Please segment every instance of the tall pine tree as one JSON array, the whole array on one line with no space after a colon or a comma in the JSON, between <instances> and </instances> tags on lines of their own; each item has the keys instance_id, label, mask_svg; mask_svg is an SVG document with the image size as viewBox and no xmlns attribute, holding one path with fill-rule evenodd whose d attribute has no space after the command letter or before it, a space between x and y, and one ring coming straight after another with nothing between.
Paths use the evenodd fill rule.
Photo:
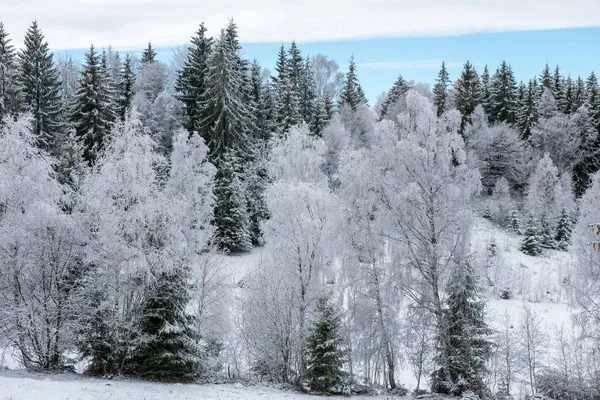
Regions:
<instances>
[{"instance_id":1,"label":"tall pine tree","mask_svg":"<svg viewBox=\"0 0 600 400\"><path fill-rule=\"evenodd\" d=\"M533 128L539 119L537 103L537 87L535 83L535 79L529 81L526 94L519 110L516 126L522 138L526 140L531 134Z\"/></svg>"},{"instance_id":2,"label":"tall pine tree","mask_svg":"<svg viewBox=\"0 0 600 400\"><path fill-rule=\"evenodd\" d=\"M504 122L511 124L515 123L516 119L518 105L517 88L512 69L504 60L501 65L496 71L491 82L490 95L491 96L489 108L490 110L489 119L491 123Z\"/></svg>"},{"instance_id":3,"label":"tall pine tree","mask_svg":"<svg viewBox=\"0 0 600 400\"><path fill-rule=\"evenodd\" d=\"M0 120L1 122L5 115L16 114L19 110L19 99L20 95L16 79L17 69L15 48L10 44L11 40L2 22L0 20Z\"/></svg>"},{"instance_id":4,"label":"tall pine tree","mask_svg":"<svg viewBox=\"0 0 600 400\"><path fill-rule=\"evenodd\" d=\"M410 89L408 84L400 74L389 91L381 107L380 119L389 118L394 118L394 115L388 115L389 110L400 98L403 95Z\"/></svg>"},{"instance_id":5,"label":"tall pine tree","mask_svg":"<svg viewBox=\"0 0 600 400\"><path fill-rule=\"evenodd\" d=\"M464 65L461 75L454 85L455 95L455 105L461 116L460 132L463 133L467 124L471 123L471 115L479 103L480 105L481 93L481 86L479 77L472 63L471 64L468 60Z\"/></svg>"},{"instance_id":6,"label":"tall pine tree","mask_svg":"<svg viewBox=\"0 0 600 400\"><path fill-rule=\"evenodd\" d=\"M273 84L276 96L277 118L277 122L279 133L283 134L288 131L290 127L300 122L300 108L298 94L295 90L290 71L289 60L284 48L282 45L278 54L275 70L277 74L273 79Z\"/></svg>"},{"instance_id":7,"label":"tall pine tree","mask_svg":"<svg viewBox=\"0 0 600 400\"><path fill-rule=\"evenodd\" d=\"M74 126L76 134L83 146L83 157L90 165L94 164L98 154L104 149L105 138L108 134L112 123L115 119L114 98L107 80L106 71L102 68L99 57L93 45L86 54L81 76L80 85L74 103L71 108L71 120Z\"/></svg>"},{"instance_id":8,"label":"tall pine tree","mask_svg":"<svg viewBox=\"0 0 600 400\"><path fill-rule=\"evenodd\" d=\"M444 62L443 62L437 78L433 89L434 101L434 105L436 109L436 113L439 118L448 107L448 87L450 83L449 75Z\"/></svg>"},{"instance_id":9,"label":"tall pine tree","mask_svg":"<svg viewBox=\"0 0 600 400\"><path fill-rule=\"evenodd\" d=\"M178 73L175 88L177 92L177 98L184 104L184 112L188 119L186 127L190 132L197 130L198 120L200 113L199 106L201 103L205 87L205 82L208 65L208 59L213 43L213 39L207 35L207 30L202 22L195 35L191 39L191 43L187 51L187 57L184 66Z\"/></svg>"},{"instance_id":10,"label":"tall pine tree","mask_svg":"<svg viewBox=\"0 0 600 400\"><path fill-rule=\"evenodd\" d=\"M155 50L152 46L151 42L148 42L148 46L144 49L141 56L140 61L143 65L151 63L156 61L156 58L157 54Z\"/></svg>"},{"instance_id":11,"label":"tall pine tree","mask_svg":"<svg viewBox=\"0 0 600 400\"><path fill-rule=\"evenodd\" d=\"M52 152L56 151L58 138L62 130L60 122L61 110L59 72L53 61L53 55L49 50L49 46L35 20L28 29L25 36L23 49L18 56L19 71L17 79L22 92L24 108L32 114L33 130L40 147Z\"/></svg>"},{"instance_id":12,"label":"tall pine tree","mask_svg":"<svg viewBox=\"0 0 600 400\"><path fill-rule=\"evenodd\" d=\"M135 74L133 70L132 60L131 56L127 54L121 70L119 80L117 87L117 114L123 122L127 113L131 105L134 96Z\"/></svg>"},{"instance_id":13,"label":"tall pine tree","mask_svg":"<svg viewBox=\"0 0 600 400\"><path fill-rule=\"evenodd\" d=\"M356 65L354 60L354 56L352 56L349 63L348 71L346 74L343 88L339 100L339 107L346 105L350 107L354 112L360 104L368 104L365 94L361 86L356 73Z\"/></svg>"}]
</instances>

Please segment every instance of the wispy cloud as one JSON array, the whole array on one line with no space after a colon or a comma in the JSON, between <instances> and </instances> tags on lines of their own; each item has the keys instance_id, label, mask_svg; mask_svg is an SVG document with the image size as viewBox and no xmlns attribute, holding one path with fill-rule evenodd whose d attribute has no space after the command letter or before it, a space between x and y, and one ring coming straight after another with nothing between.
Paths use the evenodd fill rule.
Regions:
<instances>
[{"instance_id":1,"label":"wispy cloud","mask_svg":"<svg viewBox=\"0 0 600 400\"><path fill-rule=\"evenodd\" d=\"M442 60L436 59L431 59L429 60L420 60L398 61L374 62L358 63L357 66L364 69L395 70L412 70L435 69L441 68ZM458 67L464 64L461 62L445 62L447 67Z\"/></svg>"},{"instance_id":2,"label":"wispy cloud","mask_svg":"<svg viewBox=\"0 0 600 400\"><path fill-rule=\"evenodd\" d=\"M157 46L169 46L187 43L201 21L205 22L210 34L217 35L231 17L238 23L241 39L245 42L288 42L294 39L301 42L391 37L456 35L468 33L550 29L600 26L600 0L333 0L223 0L217 1L195 0L0 0L1 18L16 44L20 43L27 27L35 17L53 49L86 48L93 42L98 47L111 44L117 48L144 46L150 40Z\"/></svg>"}]
</instances>

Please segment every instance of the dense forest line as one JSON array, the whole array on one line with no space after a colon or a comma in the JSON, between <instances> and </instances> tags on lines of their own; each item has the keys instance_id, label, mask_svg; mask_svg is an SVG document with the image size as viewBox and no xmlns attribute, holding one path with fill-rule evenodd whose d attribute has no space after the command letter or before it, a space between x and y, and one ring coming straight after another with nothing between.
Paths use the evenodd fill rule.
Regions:
<instances>
[{"instance_id":1,"label":"dense forest line","mask_svg":"<svg viewBox=\"0 0 600 400\"><path fill-rule=\"evenodd\" d=\"M23 48L17 52L0 22L0 345L14 348L22 365L31 370L71 369L78 360L85 360L87 373L103 376L122 374L152 379L190 381L222 376L290 383L313 392L345 392L378 385L403 393L397 374L401 363L409 364L421 390L427 383L433 392L505 399L516 393L514 380L523 375L533 395L538 390L556 399L595 399L600 391L597 330L600 322L597 235L600 183L600 90L595 74L575 80L546 65L539 76L517 84L511 66L504 61L492 75L486 66L480 75L469 61L453 83L443 63L433 87L399 78L370 108L351 57L346 73L324 55L304 57L296 43L281 48L273 74L244 58L234 21L216 36L210 36L202 23L184 52L176 52L170 65L158 60L150 42L140 58L90 46L81 67L68 57L55 59L36 21L27 29ZM572 334L559 337L562 359L539 365L544 333L535 315L526 307L519 333L494 331L487 324L484 294L511 299L518 283L507 267L490 273L497 249L470 249L472 223L478 215L522 237L521 252L535 257L551 249L572 252L575 261L564 280L574 312ZM232 285L224 256L252 251L262 246L265 256L243 279Z\"/></svg>"}]
</instances>

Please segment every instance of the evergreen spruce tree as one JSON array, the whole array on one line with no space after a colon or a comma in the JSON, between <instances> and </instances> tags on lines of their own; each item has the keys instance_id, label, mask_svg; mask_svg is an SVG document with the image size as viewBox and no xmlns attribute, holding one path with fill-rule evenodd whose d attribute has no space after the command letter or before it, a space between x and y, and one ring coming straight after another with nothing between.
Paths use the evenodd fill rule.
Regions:
<instances>
[{"instance_id":1,"label":"evergreen spruce tree","mask_svg":"<svg viewBox=\"0 0 600 400\"><path fill-rule=\"evenodd\" d=\"M256 130L253 136L265 144L271 139L271 134L275 129L275 120L272 94L269 86L264 82L262 68L258 62L254 60L251 66L250 72L251 78L251 101L255 104L256 114Z\"/></svg>"},{"instance_id":2,"label":"evergreen spruce tree","mask_svg":"<svg viewBox=\"0 0 600 400\"><path fill-rule=\"evenodd\" d=\"M461 75L454 85L455 95L455 106L461 115L461 119L460 132L463 133L467 124L471 123L471 115L479 103L480 105L481 93L481 87L479 77L473 65L468 60L464 65Z\"/></svg>"},{"instance_id":3,"label":"evergreen spruce tree","mask_svg":"<svg viewBox=\"0 0 600 400\"><path fill-rule=\"evenodd\" d=\"M250 122L253 118L252 111L244 99L245 77L246 71L240 70L238 50L235 41L227 38L226 31L222 31L222 39L216 41L208 59L208 67L202 99L199 109L200 115L198 126L198 132L205 140L210 150L209 157L212 163L219 168L220 160L226 152L233 151L236 155L244 157L251 152L251 148L248 137L251 130Z\"/></svg>"},{"instance_id":4,"label":"evergreen spruce tree","mask_svg":"<svg viewBox=\"0 0 600 400\"><path fill-rule=\"evenodd\" d=\"M542 248L551 249L556 249L557 247L555 240L555 232L552 228L551 225L546 216L543 215L540 221L539 238L540 238L539 243Z\"/></svg>"},{"instance_id":5,"label":"evergreen spruce tree","mask_svg":"<svg viewBox=\"0 0 600 400\"><path fill-rule=\"evenodd\" d=\"M308 358L307 378L308 378L311 392L320 393L337 393L341 392L344 376L342 366L344 359L343 342L340 330L341 328L341 319L335 306L332 302L330 296L322 295L317 300L315 313L316 317L312 327L312 331L309 337L307 346Z\"/></svg>"},{"instance_id":6,"label":"evergreen spruce tree","mask_svg":"<svg viewBox=\"0 0 600 400\"><path fill-rule=\"evenodd\" d=\"M510 393L510 389L506 377L502 377L498 386L495 397L496 400L513 400L513 398L511 394Z\"/></svg>"},{"instance_id":7,"label":"evergreen spruce tree","mask_svg":"<svg viewBox=\"0 0 600 400\"><path fill-rule=\"evenodd\" d=\"M18 55L18 64L19 68L17 78L18 83L22 92L24 108L32 114L33 130L38 142L38 146L50 152L55 152L58 146L57 142L63 127L60 125L61 110L59 72L53 63L53 54L49 52L49 46L35 20L28 29L24 39L24 48Z\"/></svg>"},{"instance_id":8,"label":"evergreen spruce tree","mask_svg":"<svg viewBox=\"0 0 600 400\"><path fill-rule=\"evenodd\" d=\"M501 65L496 71L491 82L490 95L490 110L489 119L491 123L504 122L511 124L515 123L516 119L518 103L516 82L511 68L504 60Z\"/></svg>"},{"instance_id":9,"label":"evergreen spruce tree","mask_svg":"<svg viewBox=\"0 0 600 400\"><path fill-rule=\"evenodd\" d=\"M228 151L221 158L215 179L215 185L216 205L214 215L214 223L216 230L216 234L221 249L232 252L240 252L249 250L252 246L252 240L250 219L247 208L247 194L246 190L247 186L243 180L243 165L240 158L232 151Z\"/></svg>"},{"instance_id":10,"label":"evergreen spruce tree","mask_svg":"<svg viewBox=\"0 0 600 400\"><path fill-rule=\"evenodd\" d=\"M522 138L525 140L530 136L533 128L536 124L539 118L537 103L537 88L535 84L535 80L530 80L527 89L527 93L519 111L516 126Z\"/></svg>"},{"instance_id":11,"label":"evergreen spruce tree","mask_svg":"<svg viewBox=\"0 0 600 400\"><path fill-rule=\"evenodd\" d=\"M540 237L536 223L533 216L529 215L526 222L525 229L522 240L520 250L524 253L532 256L536 256L541 254L541 248Z\"/></svg>"},{"instance_id":12,"label":"evergreen spruce tree","mask_svg":"<svg viewBox=\"0 0 600 400\"><path fill-rule=\"evenodd\" d=\"M368 104L363 90L356 74L356 65L354 61L354 57L352 56L349 63L348 72L346 73L344 85L339 100L339 107L346 105L350 107L354 111L356 110L359 104Z\"/></svg>"},{"instance_id":13,"label":"evergreen spruce tree","mask_svg":"<svg viewBox=\"0 0 600 400\"><path fill-rule=\"evenodd\" d=\"M152 46L151 42L148 42L148 46L144 50L141 56L140 61L142 65L148 64L156 61L156 58L157 54L155 50Z\"/></svg>"},{"instance_id":14,"label":"evergreen spruce tree","mask_svg":"<svg viewBox=\"0 0 600 400\"><path fill-rule=\"evenodd\" d=\"M577 110L574 104L574 90L575 92L574 84L570 76L566 80L565 84L564 99L564 105L562 111L566 114L571 114Z\"/></svg>"},{"instance_id":15,"label":"evergreen spruce tree","mask_svg":"<svg viewBox=\"0 0 600 400\"><path fill-rule=\"evenodd\" d=\"M292 41L290 48L288 51L287 65L289 73L289 78L292 86L292 90L296 93L297 97L299 97L301 83L305 72L305 65L304 60L298 47L295 41Z\"/></svg>"},{"instance_id":16,"label":"evergreen spruce tree","mask_svg":"<svg viewBox=\"0 0 600 400\"><path fill-rule=\"evenodd\" d=\"M197 131L198 118L200 114L199 107L202 101L202 94L204 93L206 76L208 65L208 60L213 43L212 37L207 37L207 30L202 22L199 28L195 35L191 39L191 43L187 51L187 58L183 67L178 73L175 88L177 92L177 98L184 104L184 112L188 119L186 126L189 132Z\"/></svg>"},{"instance_id":17,"label":"evergreen spruce tree","mask_svg":"<svg viewBox=\"0 0 600 400\"><path fill-rule=\"evenodd\" d=\"M541 96L545 89L547 89L552 90L554 85L553 84L553 79L550 70L549 65L546 63L545 67L540 77L540 84L539 89L538 96Z\"/></svg>"},{"instance_id":18,"label":"evergreen spruce tree","mask_svg":"<svg viewBox=\"0 0 600 400\"><path fill-rule=\"evenodd\" d=\"M588 108L584 105L571 115L571 120L576 127L579 134L579 160L573 167L573 173L574 193L577 198L581 197L585 192L589 185L591 176L600 169L600 135L594 126L594 122L591 116Z\"/></svg>"},{"instance_id":19,"label":"evergreen spruce tree","mask_svg":"<svg viewBox=\"0 0 600 400\"><path fill-rule=\"evenodd\" d=\"M485 112L488 117L492 114L491 105L492 105L492 101L491 84L492 86L491 78L489 73L488 66L486 65L483 72L481 76L481 103Z\"/></svg>"},{"instance_id":20,"label":"evergreen spruce tree","mask_svg":"<svg viewBox=\"0 0 600 400\"><path fill-rule=\"evenodd\" d=\"M114 98L107 81L106 72L102 67L93 44L86 55L81 75L80 85L74 103L71 108L71 120L74 126L76 134L83 146L83 157L90 165L94 164L97 157L104 147L105 137L109 132L111 125L115 121Z\"/></svg>"},{"instance_id":21,"label":"evergreen spruce tree","mask_svg":"<svg viewBox=\"0 0 600 400\"><path fill-rule=\"evenodd\" d=\"M275 70L277 75L272 78L276 97L277 111L277 123L279 134L281 135L288 131L290 127L299 123L301 118L300 113L300 108L299 99L295 90L290 73L289 60L282 44L277 58Z\"/></svg>"},{"instance_id":22,"label":"evergreen spruce tree","mask_svg":"<svg viewBox=\"0 0 600 400\"><path fill-rule=\"evenodd\" d=\"M586 82L586 103L590 112L591 117L593 122L594 127L600 134L600 89L597 78L593 71L588 78Z\"/></svg>"},{"instance_id":23,"label":"evergreen spruce tree","mask_svg":"<svg viewBox=\"0 0 600 400\"><path fill-rule=\"evenodd\" d=\"M518 209L514 208L511 211L509 218L509 226L513 233L517 234L521 234L520 228L521 224L520 220L519 215Z\"/></svg>"},{"instance_id":24,"label":"evergreen spruce tree","mask_svg":"<svg viewBox=\"0 0 600 400\"><path fill-rule=\"evenodd\" d=\"M127 113L131 105L134 95L135 74L133 70L131 55L127 54L120 73L120 79L117 86L117 114L121 121L124 121Z\"/></svg>"},{"instance_id":25,"label":"evergreen spruce tree","mask_svg":"<svg viewBox=\"0 0 600 400\"><path fill-rule=\"evenodd\" d=\"M585 81L579 76L575 83L573 99L573 110L577 110L585 103L586 99L586 92Z\"/></svg>"},{"instance_id":26,"label":"evergreen spruce tree","mask_svg":"<svg viewBox=\"0 0 600 400\"><path fill-rule=\"evenodd\" d=\"M10 44L11 40L2 22L0 20L0 123L6 115L15 114L19 112L20 102L19 100L20 94L16 79L17 72L16 55L14 47Z\"/></svg>"},{"instance_id":27,"label":"evergreen spruce tree","mask_svg":"<svg viewBox=\"0 0 600 400\"><path fill-rule=\"evenodd\" d=\"M565 92L564 81L560 73L560 69L557 63L553 76L552 89L553 96L556 100L558 108L562 113L565 108Z\"/></svg>"},{"instance_id":28,"label":"evergreen spruce tree","mask_svg":"<svg viewBox=\"0 0 600 400\"><path fill-rule=\"evenodd\" d=\"M389 116L387 115L389 108L397 102L400 98L403 95L410 89L408 84L400 74L389 91L386 98L381 107L380 119L389 118L393 118L396 116ZM434 93L435 96L435 90Z\"/></svg>"},{"instance_id":29,"label":"evergreen spruce tree","mask_svg":"<svg viewBox=\"0 0 600 400\"><path fill-rule=\"evenodd\" d=\"M439 118L448 107L448 87L450 83L449 75L445 66L445 62L443 62L437 78L433 89L434 101L434 105L436 109L436 113Z\"/></svg>"},{"instance_id":30,"label":"evergreen spruce tree","mask_svg":"<svg viewBox=\"0 0 600 400\"><path fill-rule=\"evenodd\" d=\"M309 127L312 127L316 115L317 107L316 103L317 101L315 83L313 72L309 57L306 57L299 87L300 101L300 113L303 120Z\"/></svg>"},{"instance_id":31,"label":"evergreen spruce tree","mask_svg":"<svg viewBox=\"0 0 600 400\"><path fill-rule=\"evenodd\" d=\"M159 272L145 291L145 299L142 304L139 330L140 334L139 342L135 343L133 356L125 366L125 370L139 377L165 381L191 381L199 376L205 356L205 349L199 334L195 329L192 316L187 313L186 309L190 301L190 289L189 285L190 273L186 266L169 271Z\"/></svg>"},{"instance_id":32,"label":"evergreen spruce tree","mask_svg":"<svg viewBox=\"0 0 600 400\"><path fill-rule=\"evenodd\" d=\"M571 243L571 236L572 228L571 219L567 212L565 208L562 208L556 231L555 238L556 246L558 249L566 251Z\"/></svg>"},{"instance_id":33,"label":"evergreen spruce tree","mask_svg":"<svg viewBox=\"0 0 600 400\"><path fill-rule=\"evenodd\" d=\"M318 136L322 136L323 129L327 126L331 118L331 115L328 106L328 102L330 108L333 104L328 96L324 98L320 98L317 103L317 108L314 121L313 122L313 126L311 130L314 134Z\"/></svg>"},{"instance_id":34,"label":"evergreen spruce tree","mask_svg":"<svg viewBox=\"0 0 600 400\"><path fill-rule=\"evenodd\" d=\"M491 353L491 347L490 336L492 331L485 322L485 303L479 288L477 274L469 262L461 262L456 267L451 277L448 287L448 297L444 317L444 327L439 340L441 344L437 358L440 368L434 372L432 386L434 392L458 395L471 391L482 397L487 391L484 381L486 370L485 362Z\"/></svg>"}]
</instances>

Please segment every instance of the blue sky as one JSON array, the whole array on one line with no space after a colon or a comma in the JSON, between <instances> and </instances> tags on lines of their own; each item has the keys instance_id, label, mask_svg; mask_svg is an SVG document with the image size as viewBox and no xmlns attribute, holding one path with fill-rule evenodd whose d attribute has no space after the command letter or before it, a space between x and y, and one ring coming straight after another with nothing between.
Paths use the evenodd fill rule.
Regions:
<instances>
[{"instance_id":1,"label":"blue sky","mask_svg":"<svg viewBox=\"0 0 600 400\"><path fill-rule=\"evenodd\" d=\"M518 80L526 80L535 75L539 75L547 62L553 68L558 63L563 74L569 74L575 78L580 75L585 78L593 70L600 73L600 28L566 29L491 33L481 33L447 36L341 40L300 43L299 47L304 56L322 53L337 61L342 69L346 68L349 59L353 54L358 65L359 78L372 105L380 93L389 89L399 74L408 80L433 84L442 61L446 62L452 80L457 78L466 59L472 61L480 74L487 63L491 74L504 59L511 64ZM244 57L251 59L255 58L264 66L273 70L281 42L243 43ZM173 56L173 47L158 47L159 58L167 62ZM80 58L85 50L66 50L76 58ZM290 43L284 43L287 49Z\"/></svg>"},{"instance_id":2,"label":"blue sky","mask_svg":"<svg viewBox=\"0 0 600 400\"><path fill-rule=\"evenodd\" d=\"M491 74L504 59L511 64L518 80L526 80L535 75L539 75L547 62L553 68L558 63L564 74L587 77L592 70L600 73L600 28L466 34L455 36L392 38L382 39L330 41L298 44L303 55L321 53L336 60L345 69L349 59L353 54L358 65L359 79L372 105L380 93L389 89L400 73L405 79L433 84L442 61L446 61L452 81L457 78L466 59L472 61L480 74L487 63ZM256 58L263 65L272 69L281 43L267 43L253 44L244 44L244 53L247 58Z\"/></svg>"},{"instance_id":3,"label":"blue sky","mask_svg":"<svg viewBox=\"0 0 600 400\"><path fill-rule=\"evenodd\" d=\"M470 59L480 71L486 63L494 69L504 59L511 63L518 79L526 79L540 72L546 62L553 66L558 62L564 71L574 76L581 74L586 75L593 69L600 70L600 0L302 0L168 0L0 0L2 11L0 18L18 47L28 26L35 18L54 51L69 50L79 60L83 51L70 49L87 49L92 42L98 49L110 45L119 50L138 51L150 40L161 52L161 57L170 58L173 47L185 44L201 22L205 22L210 34L216 35L232 17L238 26L246 57L258 59L263 65L272 69L279 46L297 40L304 54L322 53L336 60L344 68L353 53L359 66L359 77L369 98L373 102L379 94L389 88L399 73L409 80L432 83L442 59L449 63L452 80L457 77L461 64Z\"/></svg>"}]
</instances>

